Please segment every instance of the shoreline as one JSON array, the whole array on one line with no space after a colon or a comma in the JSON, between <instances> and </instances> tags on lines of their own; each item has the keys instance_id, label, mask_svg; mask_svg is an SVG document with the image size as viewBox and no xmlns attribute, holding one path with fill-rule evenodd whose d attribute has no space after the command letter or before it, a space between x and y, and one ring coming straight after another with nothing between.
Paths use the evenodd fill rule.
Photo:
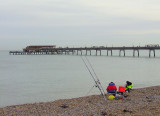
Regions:
<instances>
[{"instance_id":1,"label":"shoreline","mask_svg":"<svg viewBox=\"0 0 160 116\"><path fill-rule=\"evenodd\" d=\"M54 115L61 115L59 116L68 115L66 116L73 115L87 115L91 116L92 115L96 116L103 115L155 115L160 115L160 86L153 86L149 87L139 88L134 89L129 93L126 92L125 94L128 95L126 98L118 100L109 100L107 99L109 95L108 93L106 97L107 100L105 101L103 96L101 95L94 95L81 97L77 98L67 99L61 99L53 101L47 102L32 103L26 104L8 106L0 108L0 115L5 116L11 115L15 116L19 116L23 115L27 116L28 115L47 115L45 116Z\"/></svg>"}]
</instances>

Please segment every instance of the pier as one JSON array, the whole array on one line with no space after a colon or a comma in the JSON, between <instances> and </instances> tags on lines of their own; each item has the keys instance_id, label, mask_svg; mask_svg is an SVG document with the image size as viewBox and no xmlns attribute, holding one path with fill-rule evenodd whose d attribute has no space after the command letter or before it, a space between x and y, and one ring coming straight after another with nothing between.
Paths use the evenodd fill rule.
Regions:
<instances>
[{"instance_id":1,"label":"pier","mask_svg":"<svg viewBox=\"0 0 160 116\"><path fill-rule=\"evenodd\" d=\"M102 46L98 47L95 46L91 47L76 47L78 48L70 47L66 47L64 48L60 47L56 48L55 46L43 46L39 47L31 46L27 47L21 51L10 51L9 54L12 55L50 55L65 54L70 54L75 55L73 54L80 55L96 55L96 57L99 53L100 57L102 55L102 51L106 51L106 56L113 56L113 52L116 50L120 51L119 52L119 56L126 56L126 51L128 50L132 52L133 52L133 57L139 57L140 55L140 50L144 50L149 52L147 53L149 57L153 56L154 58L156 55L156 50L160 50L160 47L156 45L148 46L149 45L142 47L139 46L135 47L124 47L126 46L120 47L106 47ZM94 54L91 52L94 51Z\"/></svg>"}]
</instances>

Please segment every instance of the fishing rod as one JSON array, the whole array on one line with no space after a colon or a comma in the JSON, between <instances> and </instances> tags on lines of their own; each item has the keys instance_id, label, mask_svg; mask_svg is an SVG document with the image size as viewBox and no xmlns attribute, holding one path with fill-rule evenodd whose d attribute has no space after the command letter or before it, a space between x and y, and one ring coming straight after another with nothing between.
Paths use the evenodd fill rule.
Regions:
<instances>
[{"instance_id":1,"label":"fishing rod","mask_svg":"<svg viewBox=\"0 0 160 116\"><path fill-rule=\"evenodd\" d=\"M105 94L105 92L100 82L98 77L93 68L90 62L86 56L85 57L91 68L94 73L94 75L95 75L100 86L103 91L104 96Z\"/></svg>"},{"instance_id":2,"label":"fishing rod","mask_svg":"<svg viewBox=\"0 0 160 116\"><path fill-rule=\"evenodd\" d=\"M90 74L94 81L96 85L96 88L97 86L100 91L102 95L104 95L99 85L99 84L95 79L87 65L83 58L81 56L81 58L85 65Z\"/></svg>"}]
</instances>

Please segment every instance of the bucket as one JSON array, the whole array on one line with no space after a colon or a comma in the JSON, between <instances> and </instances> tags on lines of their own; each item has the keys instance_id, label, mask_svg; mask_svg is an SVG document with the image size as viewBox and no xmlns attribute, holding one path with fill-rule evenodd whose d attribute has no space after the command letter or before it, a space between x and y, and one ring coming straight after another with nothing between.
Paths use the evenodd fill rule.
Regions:
<instances>
[{"instance_id":1,"label":"bucket","mask_svg":"<svg viewBox=\"0 0 160 116\"><path fill-rule=\"evenodd\" d=\"M119 86L119 92L125 92L125 87L121 86Z\"/></svg>"}]
</instances>

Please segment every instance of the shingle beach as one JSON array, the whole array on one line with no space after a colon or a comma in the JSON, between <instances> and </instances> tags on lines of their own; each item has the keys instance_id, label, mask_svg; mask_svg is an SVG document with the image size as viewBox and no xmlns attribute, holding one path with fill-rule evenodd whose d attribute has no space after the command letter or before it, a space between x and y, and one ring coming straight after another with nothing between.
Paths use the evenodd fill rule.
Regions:
<instances>
[{"instance_id":1,"label":"shingle beach","mask_svg":"<svg viewBox=\"0 0 160 116\"><path fill-rule=\"evenodd\" d=\"M127 116L131 115L136 116L160 116L160 86L156 86L152 87L148 87L144 88L134 89L129 93L125 93L125 95L129 95L123 99L115 100L116 99L110 100L108 99L108 95L106 95L106 101L105 101L103 96L101 95L95 95L89 96L70 99L66 99L58 100L51 102L45 102L29 104L26 104L11 106L0 108L0 116Z\"/></svg>"}]
</instances>

